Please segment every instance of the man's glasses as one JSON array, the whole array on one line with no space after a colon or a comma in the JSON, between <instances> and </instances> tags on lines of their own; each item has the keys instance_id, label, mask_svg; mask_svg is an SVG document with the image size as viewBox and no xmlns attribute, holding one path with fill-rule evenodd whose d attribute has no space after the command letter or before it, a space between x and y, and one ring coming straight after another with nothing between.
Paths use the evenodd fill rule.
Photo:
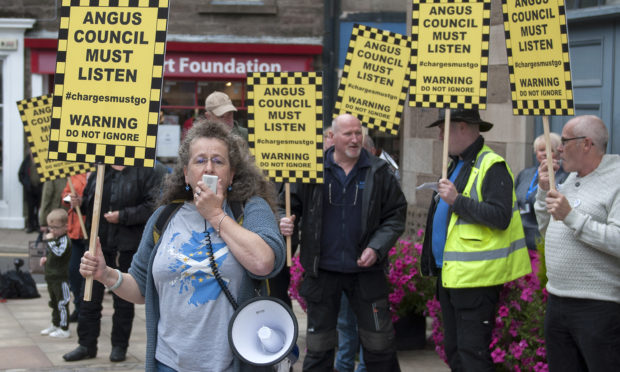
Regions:
<instances>
[{"instance_id":1,"label":"man's glasses","mask_svg":"<svg viewBox=\"0 0 620 372\"><path fill-rule=\"evenodd\" d=\"M578 136L580 137L575 137L569 138L561 137L561 143L563 146L566 145L567 142L574 140L584 139L588 137L585 136Z\"/></svg>"},{"instance_id":2,"label":"man's glasses","mask_svg":"<svg viewBox=\"0 0 620 372\"><path fill-rule=\"evenodd\" d=\"M333 206L355 206L357 201L359 188L359 184L357 182L356 184L354 200L352 204L336 203L335 204L332 200L332 190L331 192L332 185L333 184L329 183L328 188L329 203ZM347 197L343 194L343 198Z\"/></svg>"}]
</instances>

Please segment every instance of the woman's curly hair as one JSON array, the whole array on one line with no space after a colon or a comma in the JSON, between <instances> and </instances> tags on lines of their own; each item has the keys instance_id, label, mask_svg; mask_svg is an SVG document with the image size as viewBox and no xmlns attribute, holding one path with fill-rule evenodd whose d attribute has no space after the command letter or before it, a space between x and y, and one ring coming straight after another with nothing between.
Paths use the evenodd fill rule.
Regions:
<instances>
[{"instance_id":1,"label":"woman's curly hair","mask_svg":"<svg viewBox=\"0 0 620 372\"><path fill-rule=\"evenodd\" d=\"M193 200L193 190L186 190L184 167L188 165L190 157L190 146L197 138L214 138L222 141L227 145L231 170L235 171L231 190L227 192L226 200L231 201L238 201L244 204L253 196L258 196L267 201L273 212L277 213L275 186L264 176L262 171L258 168L248 150L245 140L232 132L223 124L211 121L204 118L198 118L194 123L192 127L187 133L179 149L179 156L171 174L167 176L164 182L163 192L159 201L160 205L168 204L176 200Z\"/></svg>"}]
</instances>

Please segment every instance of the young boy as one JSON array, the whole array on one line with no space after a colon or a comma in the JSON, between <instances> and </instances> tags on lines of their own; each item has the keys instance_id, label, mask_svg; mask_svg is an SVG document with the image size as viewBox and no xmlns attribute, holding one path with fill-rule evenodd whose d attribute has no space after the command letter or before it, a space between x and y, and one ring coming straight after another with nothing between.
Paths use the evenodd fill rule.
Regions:
<instances>
[{"instance_id":1,"label":"young boy","mask_svg":"<svg viewBox=\"0 0 620 372\"><path fill-rule=\"evenodd\" d=\"M49 305L52 309L52 325L41 331L41 335L47 335L58 338L67 338L70 336L69 327L69 314L68 310L70 299L70 293L68 281L69 277L69 265L71 254L71 245L70 240L67 235L67 229L68 213L63 209L59 208L53 210L48 214L47 219L48 233L44 236L47 243L47 252L46 257L42 257L40 261L41 266L45 265L45 278L47 285L50 298Z\"/></svg>"}]
</instances>

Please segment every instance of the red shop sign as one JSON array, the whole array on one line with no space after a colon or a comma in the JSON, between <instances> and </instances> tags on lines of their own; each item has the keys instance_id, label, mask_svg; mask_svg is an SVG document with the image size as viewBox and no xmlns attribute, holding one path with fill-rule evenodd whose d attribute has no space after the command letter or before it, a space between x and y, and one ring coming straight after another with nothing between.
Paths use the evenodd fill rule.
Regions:
<instances>
[{"instance_id":1,"label":"red shop sign","mask_svg":"<svg viewBox=\"0 0 620 372\"><path fill-rule=\"evenodd\" d=\"M166 53L164 67L164 78L245 78L248 72L313 71L313 57L307 55L295 56L240 54L236 55L224 54L192 54ZM55 74L56 51L46 50L33 50L32 59L32 73Z\"/></svg>"},{"instance_id":2,"label":"red shop sign","mask_svg":"<svg viewBox=\"0 0 620 372\"><path fill-rule=\"evenodd\" d=\"M312 63L312 57L304 56L252 55L223 55L167 54L165 58L164 69L164 77L236 78L245 78L247 73L256 72L308 71L311 71Z\"/></svg>"}]
</instances>

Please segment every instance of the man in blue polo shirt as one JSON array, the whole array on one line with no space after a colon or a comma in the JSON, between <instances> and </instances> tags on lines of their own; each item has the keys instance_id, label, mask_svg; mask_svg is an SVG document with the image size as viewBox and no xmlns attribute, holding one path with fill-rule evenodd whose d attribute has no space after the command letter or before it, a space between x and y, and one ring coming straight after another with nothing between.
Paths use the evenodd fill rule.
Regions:
<instances>
[{"instance_id":1,"label":"man in blue polo shirt","mask_svg":"<svg viewBox=\"0 0 620 372\"><path fill-rule=\"evenodd\" d=\"M384 273L388 252L404 229L407 205L405 198L387 163L363 150L363 136L361 122L353 115L345 114L337 117L333 123L333 146L326 151L324 159L324 184L294 184L291 191L291 217L282 218L280 224L282 234L288 236L292 235L295 220L300 217L301 225L300 258L306 274L299 291L308 304L307 343L307 352L303 367L303 371L331 371L333 367L337 335L336 326L341 296L344 291L358 320L358 328L367 371L400 371L394 344L394 336L389 310L387 278Z\"/></svg>"}]
</instances>

